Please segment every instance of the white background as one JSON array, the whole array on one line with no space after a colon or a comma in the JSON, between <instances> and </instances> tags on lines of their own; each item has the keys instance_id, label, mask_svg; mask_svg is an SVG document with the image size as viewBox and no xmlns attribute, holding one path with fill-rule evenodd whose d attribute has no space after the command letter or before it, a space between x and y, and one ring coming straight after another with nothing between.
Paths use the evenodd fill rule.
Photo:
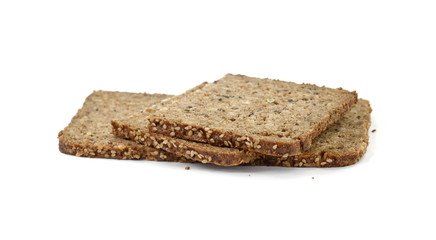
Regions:
<instances>
[{"instance_id":1,"label":"white background","mask_svg":"<svg viewBox=\"0 0 436 240\"><path fill-rule=\"evenodd\" d=\"M138 1L37 1L1 0L0 5L0 42L1 120L0 157L0 239L310 239L435 239L436 206L435 187L436 179L434 98L436 74L436 9L434 1ZM355 166L335 169L300 169L269 167L216 167L207 165L80 158L59 153L57 147L57 133L67 125L88 94L97 89L137 92L178 94L204 81L214 81L228 73L241 74L337 87L358 91L360 97L370 100L373 108L372 124L368 154ZM192 170L183 170L188 164Z\"/></svg>"}]
</instances>

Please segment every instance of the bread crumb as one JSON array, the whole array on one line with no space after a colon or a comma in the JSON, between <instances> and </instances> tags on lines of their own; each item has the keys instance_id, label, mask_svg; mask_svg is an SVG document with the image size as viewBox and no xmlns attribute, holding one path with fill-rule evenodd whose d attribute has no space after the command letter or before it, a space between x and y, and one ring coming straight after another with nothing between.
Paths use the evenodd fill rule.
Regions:
<instances>
[{"instance_id":1,"label":"bread crumb","mask_svg":"<svg viewBox=\"0 0 436 240\"><path fill-rule=\"evenodd\" d=\"M314 179L314 177L311 178Z\"/></svg>"},{"instance_id":2,"label":"bread crumb","mask_svg":"<svg viewBox=\"0 0 436 240\"><path fill-rule=\"evenodd\" d=\"M190 168L191 167L187 166L186 165L185 170L190 170Z\"/></svg>"},{"instance_id":3,"label":"bread crumb","mask_svg":"<svg viewBox=\"0 0 436 240\"><path fill-rule=\"evenodd\" d=\"M372 133L376 132L376 129L374 129L371 131Z\"/></svg>"}]
</instances>

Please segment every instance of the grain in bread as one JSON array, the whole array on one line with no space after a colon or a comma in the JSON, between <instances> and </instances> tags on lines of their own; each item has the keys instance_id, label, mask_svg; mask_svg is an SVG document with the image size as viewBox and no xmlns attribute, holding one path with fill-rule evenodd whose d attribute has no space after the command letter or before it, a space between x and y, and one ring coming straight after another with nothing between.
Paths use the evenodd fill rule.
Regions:
<instances>
[{"instance_id":1,"label":"grain in bread","mask_svg":"<svg viewBox=\"0 0 436 240\"><path fill-rule=\"evenodd\" d=\"M357 100L357 93L338 89L334 89L307 84L299 84L277 80L253 78L241 75L228 74L221 79L212 83L204 83L180 95L160 103L141 116L152 124L147 125L151 133L158 134L199 142L207 143L214 146L237 148L274 156L290 156L300 154L309 149L313 139L326 129L329 125L337 121Z\"/></svg>"},{"instance_id":2,"label":"grain in bread","mask_svg":"<svg viewBox=\"0 0 436 240\"><path fill-rule=\"evenodd\" d=\"M109 121L114 118L119 118L143 108L141 104L148 106L169 96L166 95L156 95L97 91L88 97L83 106L65 129L59 133L59 148L62 152L73 155L85 157L113 158L122 159L143 159L163 161L194 162L188 158L181 157L163 150L145 146L132 141L116 138L111 133L111 128ZM298 156L275 157L267 156L261 156L253 161L241 165L266 166L301 167L337 167L350 165L356 163L365 152L368 142L368 131L370 124L370 116L371 108L368 101L360 99L357 104L337 122L333 124L313 141L312 148ZM203 148L212 148L219 158L220 154L219 148L205 144L201 144Z\"/></svg>"},{"instance_id":3,"label":"grain in bread","mask_svg":"<svg viewBox=\"0 0 436 240\"><path fill-rule=\"evenodd\" d=\"M204 163L210 163L223 166L233 166L251 162L255 159L259 158L260 154L253 152L230 148L217 147L212 145L179 139L158 134L150 134L148 127L148 122L142 118L143 114L134 114L128 118L115 120L112 121L113 133L120 138L132 140L138 143L158 149L166 150L164 151Z\"/></svg>"},{"instance_id":4,"label":"grain in bread","mask_svg":"<svg viewBox=\"0 0 436 240\"><path fill-rule=\"evenodd\" d=\"M118 118L123 117L127 113L137 112L168 97L168 95L160 94L131 93L100 91L95 91L85 99L86 100L82 107L73 118L67 127L58 133L59 146L59 150L64 153L82 157L92 157L122 159L143 159L163 161L193 162L192 161L161 150L137 144L133 142L118 138L112 135L112 128L110 122L113 118Z\"/></svg>"},{"instance_id":5,"label":"grain in bread","mask_svg":"<svg viewBox=\"0 0 436 240\"><path fill-rule=\"evenodd\" d=\"M112 121L114 133L118 136L123 138L135 140L137 143L152 146L169 152L205 163L211 163L224 166L244 165L265 166L304 167L338 167L350 165L355 163L362 157L366 150L368 142L368 131L370 124L370 119L371 107L367 100L360 99L340 120L328 127L328 129L315 138L311 148L302 154L294 156L287 156L277 157L257 154L256 160L252 161L253 156L243 159L244 155L236 149L231 148L219 147L207 144L191 142L175 138L158 135L150 135L147 131L148 126L146 122L136 117L138 113L126 119ZM212 159L207 157L199 158L199 154L206 156L212 156Z\"/></svg>"},{"instance_id":6,"label":"grain in bread","mask_svg":"<svg viewBox=\"0 0 436 240\"><path fill-rule=\"evenodd\" d=\"M369 139L368 132L371 122L371 108L370 104L367 100L359 99L359 101L337 122L329 126L329 128L314 139L312 146L309 150L300 155L295 156L281 157L263 156L250 163L250 165L261 166L273 166L296 167L340 167L355 164L364 154L367 148Z\"/></svg>"}]
</instances>

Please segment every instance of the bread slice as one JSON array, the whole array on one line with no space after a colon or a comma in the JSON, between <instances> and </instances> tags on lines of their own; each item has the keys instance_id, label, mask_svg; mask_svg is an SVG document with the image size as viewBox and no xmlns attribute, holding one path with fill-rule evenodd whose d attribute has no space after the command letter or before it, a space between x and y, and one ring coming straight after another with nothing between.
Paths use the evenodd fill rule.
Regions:
<instances>
[{"instance_id":1,"label":"bread slice","mask_svg":"<svg viewBox=\"0 0 436 240\"><path fill-rule=\"evenodd\" d=\"M137 114L125 119L112 121L113 130L115 135L119 137L134 140L139 144L143 144L165 150L165 151L204 163L211 163L223 166L245 165L264 166L307 167L335 167L351 165L357 162L365 153L368 142L368 129L370 125L370 118L371 108L369 102L361 99L337 122L329 126L329 128L313 140L312 148L300 155L277 157L257 154L249 155L249 152L244 152L233 148L217 147L209 144L192 142L180 139L159 135L149 135L147 122L137 116L143 114Z\"/></svg>"},{"instance_id":2,"label":"bread slice","mask_svg":"<svg viewBox=\"0 0 436 240\"><path fill-rule=\"evenodd\" d=\"M247 150L273 156L290 156L300 154L309 149L313 139L326 129L329 125L337 121L357 100L357 93L338 89L334 89L307 84L299 84L277 80L253 78L241 75L228 74L221 79L212 83L205 83L180 95L163 102L148 110L142 117L152 123L147 126L152 134L159 134L224 147L229 147Z\"/></svg>"},{"instance_id":3,"label":"bread slice","mask_svg":"<svg viewBox=\"0 0 436 240\"><path fill-rule=\"evenodd\" d=\"M322 133L313 140L312 147L301 155L285 157L279 157L263 156L250 163L250 165L259 166L273 166L296 167L340 167L355 164L363 156L367 149L369 137L368 132L371 122L371 106L367 100L359 99L358 103L337 122L329 126L327 130Z\"/></svg>"},{"instance_id":4,"label":"bread slice","mask_svg":"<svg viewBox=\"0 0 436 240\"><path fill-rule=\"evenodd\" d=\"M248 163L260 157L261 154L253 152L231 148L218 147L203 143L199 143L157 134L151 135L148 129L148 122L143 119L143 113L133 115L128 118L115 120L112 120L113 134L120 138L132 140L137 143L158 149L161 149L167 152L204 163L210 163L223 166L233 166L240 165L244 163Z\"/></svg>"},{"instance_id":5,"label":"bread slice","mask_svg":"<svg viewBox=\"0 0 436 240\"><path fill-rule=\"evenodd\" d=\"M187 159L165 151L137 144L131 141L117 138L112 135L112 128L110 122L113 118L120 118L126 115L139 111L168 97L168 95L160 94L125 93L121 92L94 91L86 100L82 107L73 118L67 127L58 133L59 146L59 150L64 153L84 157L114 158L117 159L140 159L173 161L184 162L193 162Z\"/></svg>"},{"instance_id":6,"label":"bread slice","mask_svg":"<svg viewBox=\"0 0 436 240\"><path fill-rule=\"evenodd\" d=\"M112 128L109 123L111 119L123 117L139 110L145 105L153 104L169 96L168 95L158 94L146 94L95 91L87 98L83 106L65 129L59 133L59 150L64 153L84 157L91 157L125 159L142 159L191 163L196 162L190 159L191 153L185 158L156 148L148 147L138 143L114 137L111 133ZM370 125L370 115L371 109L368 101L360 100L357 104L336 123L332 125L318 137L314 139L312 148L303 155L283 157L259 156L253 161L241 165L266 166L303 167L335 167L351 165L357 162L365 152L368 142L368 129ZM196 143L210 152L212 148L215 153L214 158L222 158L221 151L238 151L237 149L221 148L206 144ZM195 154L194 158L199 157Z\"/></svg>"}]
</instances>

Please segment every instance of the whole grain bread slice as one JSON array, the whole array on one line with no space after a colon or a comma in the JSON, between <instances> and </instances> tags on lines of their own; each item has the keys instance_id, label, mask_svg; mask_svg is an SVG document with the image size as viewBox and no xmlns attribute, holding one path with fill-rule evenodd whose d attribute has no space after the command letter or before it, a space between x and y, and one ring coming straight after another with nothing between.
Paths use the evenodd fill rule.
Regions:
<instances>
[{"instance_id":1,"label":"whole grain bread slice","mask_svg":"<svg viewBox=\"0 0 436 240\"><path fill-rule=\"evenodd\" d=\"M134 114L128 118L115 120L112 120L113 134L120 138L132 140L139 144L155 148L164 150L167 152L204 163L210 163L223 166L235 166L251 162L260 157L260 154L253 152L231 148L219 147L203 143L199 143L157 134L150 134L148 127L148 122L142 118L143 114Z\"/></svg>"},{"instance_id":2,"label":"whole grain bread slice","mask_svg":"<svg viewBox=\"0 0 436 240\"><path fill-rule=\"evenodd\" d=\"M152 123L147 126L152 133L220 146L242 149L274 156L286 156L298 155L309 149L313 139L326 129L329 125L335 122L357 102L357 93L338 89L334 89L307 84L299 84L277 80L253 78L241 75L226 74L223 78L212 83L204 83L180 95L158 104L142 116Z\"/></svg>"},{"instance_id":3,"label":"whole grain bread slice","mask_svg":"<svg viewBox=\"0 0 436 240\"><path fill-rule=\"evenodd\" d=\"M337 122L329 126L329 128L313 140L312 148L300 155L277 157L257 154L251 155L244 155L247 154L234 148L217 147L209 144L192 142L176 138L159 135L150 135L147 122L140 118L141 114L136 114L126 119L112 121L113 130L115 135L122 138L133 140L139 144L143 144L167 151L168 152L205 163L211 163L224 166L244 165L265 166L306 167L335 167L351 165L357 162L365 153L368 142L368 129L370 125L370 118L371 108L368 101L361 99Z\"/></svg>"},{"instance_id":4,"label":"whole grain bread slice","mask_svg":"<svg viewBox=\"0 0 436 240\"><path fill-rule=\"evenodd\" d=\"M112 135L112 129L110 121L115 118L120 118L128 114L135 113L170 96L162 94L128 93L122 92L95 91L87 97L82 107L73 118L67 127L58 133L59 146L59 150L64 153L84 157L112 158L119 159L144 159L162 161L192 162L193 161L159 149L153 148L140 145L130 141L118 138Z\"/></svg>"},{"instance_id":5,"label":"whole grain bread slice","mask_svg":"<svg viewBox=\"0 0 436 240\"><path fill-rule=\"evenodd\" d=\"M340 167L355 164L366 152L369 140L368 130L371 124L371 114L372 110L370 104L367 100L359 99L359 101L337 122L329 126L327 130L322 133L313 140L312 147L301 155L284 157L263 156L250 163L249 165L260 166L273 166L296 167Z\"/></svg>"},{"instance_id":6,"label":"whole grain bread slice","mask_svg":"<svg viewBox=\"0 0 436 240\"><path fill-rule=\"evenodd\" d=\"M187 155L188 159L159 149L148 147L138 143L114 137L111 133L111 127L109 123L111 119L127 115L142 109L142 105L147 105L155 103L169 96L168 95L154 94L156 95L129 93L96 91L87 98L83 106L65 129L59 133L59 147L60 151L68 154L85 157L113 158L122 159L142 159L191 163L196 161L189 159L191 154ZM312 148L302 155L282 157L260 156L253 161L241 165L299 167L335 167L351 165L357 162L365 152L368 142L368 130L370 123L370 115L371 109L368 101L360 99L357 105L338 122L332 125L324 132L314 140ZM201 143L203 148L213 148L215 152L220 148ZM220 153L216 152L216 157L220 157Z\"/></svg>"}]
</instances>

